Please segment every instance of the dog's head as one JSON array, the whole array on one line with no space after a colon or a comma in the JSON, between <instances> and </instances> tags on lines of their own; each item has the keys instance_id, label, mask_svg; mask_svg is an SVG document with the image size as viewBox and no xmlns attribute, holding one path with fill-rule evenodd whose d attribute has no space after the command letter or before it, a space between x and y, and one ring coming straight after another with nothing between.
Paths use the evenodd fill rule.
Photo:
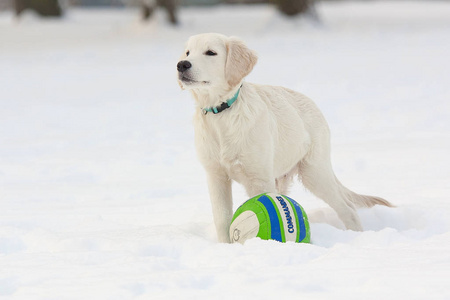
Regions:
<instances>
[{"instance_id":1,"label":"dog's head","mask_svg":"<svg viewBox=\"0 0 450 300\"><path fill-rule=\"evenodd\" d=\"M231 88L237 85L250 73L257 61L257 55L251 50L239 39L232 37L227 37L220 34L210 33L191 36L187 43L185 51L177 65L178 76L178 80L181 87L187 89L202 89Z\"/></svg>"}]
</instances>

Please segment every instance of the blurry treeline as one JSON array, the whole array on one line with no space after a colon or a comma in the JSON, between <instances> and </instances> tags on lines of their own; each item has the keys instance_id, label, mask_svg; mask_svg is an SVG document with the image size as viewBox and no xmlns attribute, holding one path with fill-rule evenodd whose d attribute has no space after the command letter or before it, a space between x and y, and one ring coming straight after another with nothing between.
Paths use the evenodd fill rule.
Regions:
<instances>
[{"instance_id":1,"label":"blurry treeline","mask_svg":"<svg viewBox=\"0 0 450 300\"><path fill-rule=\"evenodd\" d=\"M178 24L177 10L180 5L212 5L224 3L229 4L247 4L264 3L276 5L281 12L286 15L291 16L302 14L310 14L315 16L314 3L315 0L0 0L0 10L13 9L18 18L25 10L32 10L44 17L62 17L65 9L70 6L135 6L140 7L141 15L143 20L148 20L152 17L153 13L158 7L162 7L167 11L168 21L174 25Z\"/></svg>"}]
</instances>

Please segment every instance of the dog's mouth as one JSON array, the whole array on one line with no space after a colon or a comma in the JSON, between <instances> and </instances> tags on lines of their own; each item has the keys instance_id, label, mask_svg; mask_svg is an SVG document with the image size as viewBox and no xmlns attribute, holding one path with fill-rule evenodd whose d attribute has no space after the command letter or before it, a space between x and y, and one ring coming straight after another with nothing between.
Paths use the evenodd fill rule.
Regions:
<instances>
[{"instance_id":1,"label":"dog's mouth","mask_svg":"<svg viewBox=\"0 0 450 300\"><path fill-rule=\"evenodd\" d=\"M179 80L186 84L194 84L198 83L203 84L209 84L209 81L198 81L194 80L191 78L182 73L180 73L179 76Z\"/></svg>"},{"instance_id":2,"label":"dog's mouth","mask_svg":"<svg viewBox=\"0 0 450 300\"><path fill-rule=\"evenodd\" d=\"M198 82L190 78L183 75L181 77L180 75L180 80L186 83L195 83Z\"/></svg>"}]
</instances>

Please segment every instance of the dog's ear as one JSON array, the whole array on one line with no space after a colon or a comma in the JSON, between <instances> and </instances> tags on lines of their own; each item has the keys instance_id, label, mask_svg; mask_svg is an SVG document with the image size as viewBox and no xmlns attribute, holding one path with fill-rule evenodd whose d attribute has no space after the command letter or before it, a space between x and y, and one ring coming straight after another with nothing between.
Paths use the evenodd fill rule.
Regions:
<instances>
[{"instance_id":1,"label":"dog's ear","mask_svg":"<svg viewBox=\"0 0 450 300\"><path fill-rule=\"evenodd\" d=\"M257 56L255 52L247 47L244 42L239 39L234 37L230 37L227 42L227 57L225 69L225 76L227 80L229 85L233 87L240 83L239 82L251 72L257 61Z\"/></svg>"}]
</instances>

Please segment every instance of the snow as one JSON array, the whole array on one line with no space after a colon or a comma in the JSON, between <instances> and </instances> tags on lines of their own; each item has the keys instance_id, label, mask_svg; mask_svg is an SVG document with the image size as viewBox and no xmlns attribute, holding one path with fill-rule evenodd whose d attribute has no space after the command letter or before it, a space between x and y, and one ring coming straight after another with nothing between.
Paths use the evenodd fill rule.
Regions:
<instances>
[{"instance_id":1,"label":"snow","mask_svg":"<svg viewBox=\"0 0 450 300\"><path fill-rule=\"evenodd\" d=\"M18 23L8 11L0 13L0 299L257 299L450 299L448 280L450 273L450 171L448 154L450 150L450 2L371 1L367 2L327 2L317 5L322 24L302 19L287 20L269 6L223 6L180 9L180 28L168 26L162 11L149 24L140 24L136 9L71 9L63 20L43 20L28 12ZM311 223L312 244L279 243L272 241L251 240L244 245L217 244L203 169L196 158L191 121L195 107L189 93L181 91L176 83L175 66L187 38L193 34L210 31L239 36L258 52L260 60L247 81L287 86L310 96L325 114L332 131L332 159L337 175L345 185L358 192L381 196L396 204L396 208L377 207L358 210L365 232L346 231L332 210L296 183L290 195L305 208ZM247 199L243 188L236 184L234 188L235 209Z\"/></svg>"}]
</instances>

